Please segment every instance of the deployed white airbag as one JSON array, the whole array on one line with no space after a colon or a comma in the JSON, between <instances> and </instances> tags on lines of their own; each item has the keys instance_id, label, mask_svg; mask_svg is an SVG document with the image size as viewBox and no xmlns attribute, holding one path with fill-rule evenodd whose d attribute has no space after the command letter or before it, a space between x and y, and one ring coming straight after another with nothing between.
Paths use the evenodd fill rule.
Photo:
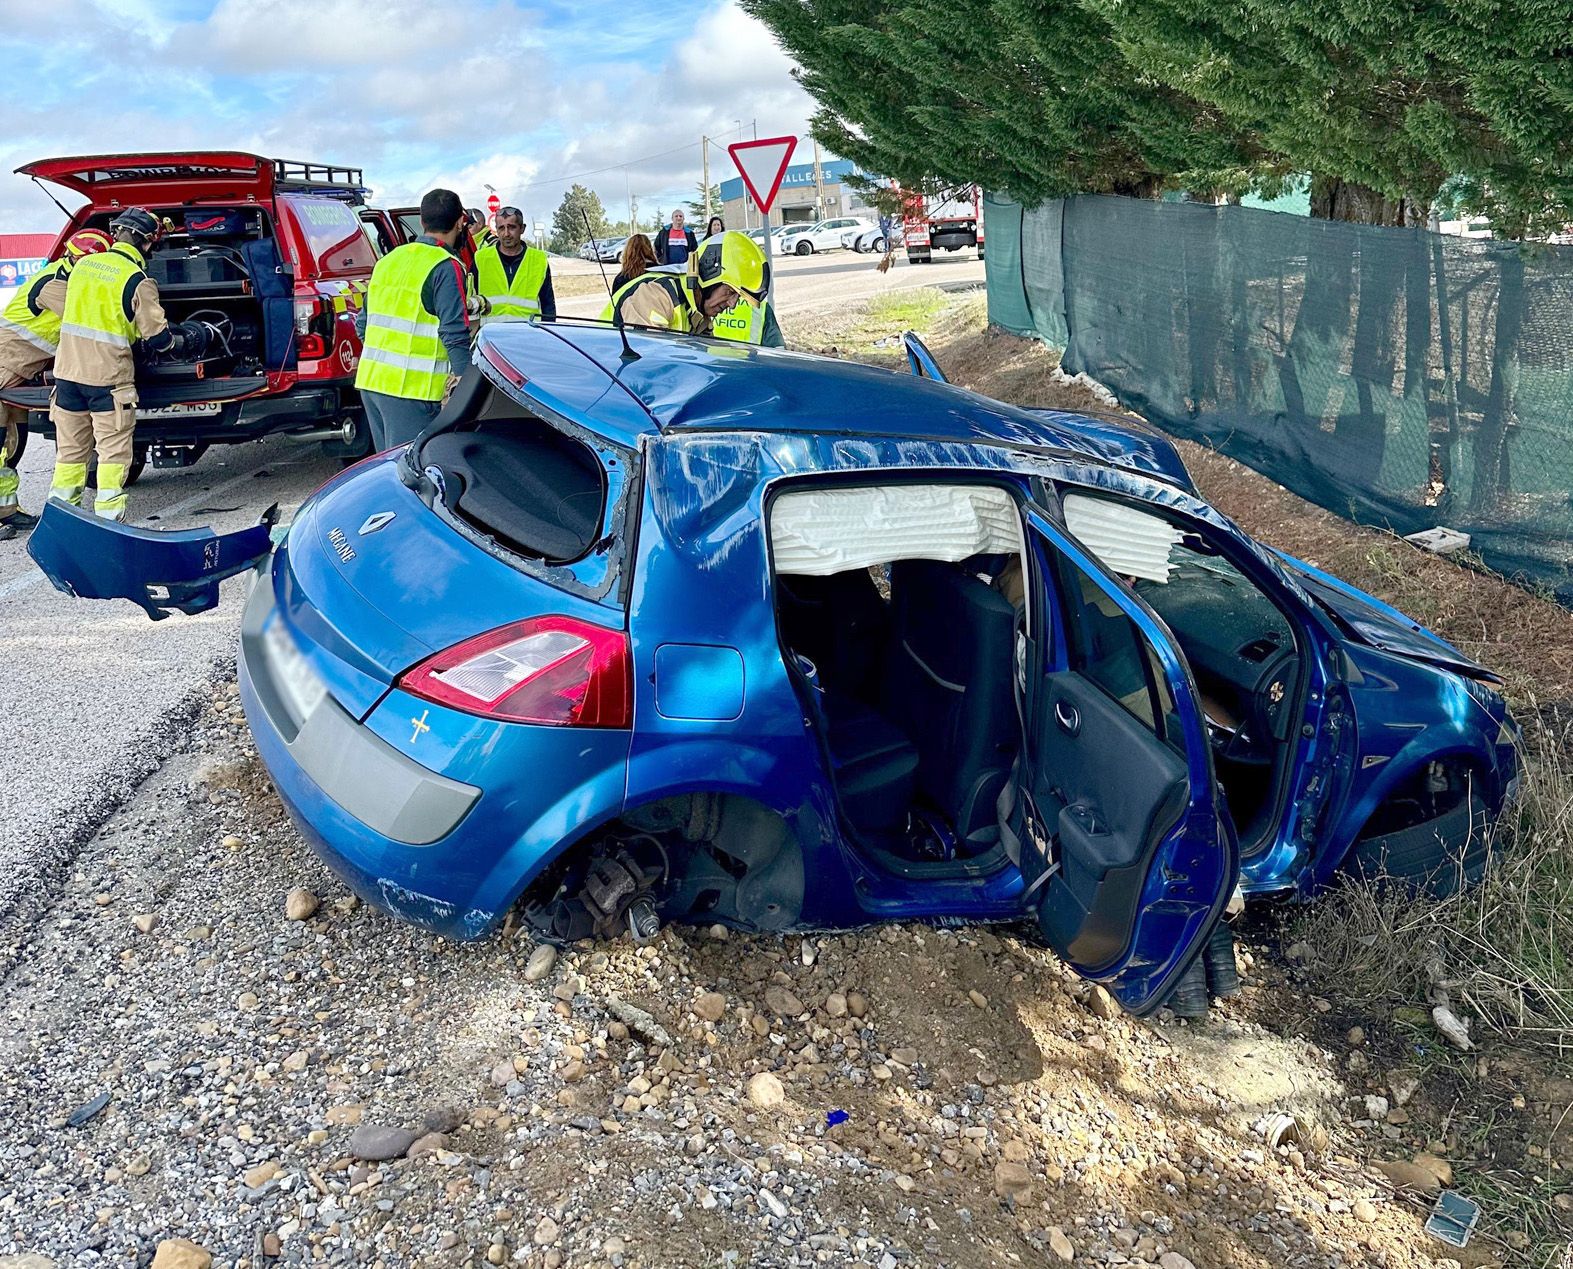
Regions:
<instances>
[{"instance_id":1,"label":"deployed white airbag","mask_svg":"<svg viewBox=\"0 0 1573 1269\"><path fill-rule=\"evenodd\" d=\"M1020 517L1012 497L1003 489L987 486L915 484L841 489L816 489L784 493L772 503L771 530L774 567L781 574L825 576L902 559L920 559L959 562L980 554L1019 554L1023 549Z\"/></svg>"},{"instance_id":2,"label":"deployed white airbag","mask_svg":"<svg viewBox=\"0 0 1573 1269\"><path fill-rule=\"evenodd\" d=\"M1166 520L1118 502L1073 494L1064 497L1062 503L1067 529L1113 573L1166 584L1172 569L1170 558L1171 548L1182 540L1181 532Z\"/></svg>"}]
</instances>

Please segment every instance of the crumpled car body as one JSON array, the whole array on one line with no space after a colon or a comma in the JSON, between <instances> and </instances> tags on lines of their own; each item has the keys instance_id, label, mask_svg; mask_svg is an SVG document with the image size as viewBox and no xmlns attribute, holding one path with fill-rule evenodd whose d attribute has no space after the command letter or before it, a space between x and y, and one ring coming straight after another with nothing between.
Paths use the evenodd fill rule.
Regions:
<instances>
[{"instance_id":1,"label":"crumpled car body","mask_svg":"<svg viewBox=\"0 0 1573 1269\"><path fill-rule=\"evenodd\" d=\"M316 491L276 546L260 551L241 632L240 689L257 748L294 820L317 851L364 900L448 937L478 938L517 911L548 938L649 930L662 918L771 930L845 928L883 920L1030 921L1071 965L1139 1014L1157 1008L1201 950L1234 894L1309 899L1358 859L1423 843L1463 881L1479 871L1481 831L1512 791L1516 732L1490 674L1391 608L1252 540L1199 497L1171 441L1135 421L1014 408L949 385L924 347L909 337L910 376L824 358L668 334L535 321L488 326L473 370L431 427L409 447L365 460ZM111 552L102 546L50 571L79 594L113 592L85 581ZM32 550L52 551L47 519Z\"/></svg>"}]
</instances>

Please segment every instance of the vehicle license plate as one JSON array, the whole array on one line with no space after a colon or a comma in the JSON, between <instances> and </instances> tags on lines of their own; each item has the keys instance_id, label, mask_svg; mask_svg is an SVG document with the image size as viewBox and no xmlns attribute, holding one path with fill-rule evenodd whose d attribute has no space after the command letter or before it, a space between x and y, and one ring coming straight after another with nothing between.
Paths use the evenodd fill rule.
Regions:
<instances>
[{"instance_id":1,"label":"vehicle license plate","mask_svg":"<svg viewBox=\"0 0 1573 1269\"><path fill-rule=\"evenodd\" d=\"M277 681L298 717L307 719L326 695L326 687L304 658L280 617L276 613L264 628L264 641L270 664Z\"/></svg>"},{"instance_id":2,"label":"vehicle license plate","mask_svg":"<svg viewBox=\"0 0 1573 1269\"><path fill-rule=\"evenodd\" d=\"M222 407L220 402L200 402L170 405L137 410L136 415L139 420L188 416L208 416L220 414Z\"/></svg>"}]
</instances>

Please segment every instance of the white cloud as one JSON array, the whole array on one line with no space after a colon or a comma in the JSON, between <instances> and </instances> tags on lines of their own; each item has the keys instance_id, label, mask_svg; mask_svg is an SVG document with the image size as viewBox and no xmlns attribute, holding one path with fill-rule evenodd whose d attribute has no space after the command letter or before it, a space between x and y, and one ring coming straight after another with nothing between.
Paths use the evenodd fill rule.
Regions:
<instances>
[{"instance_id":1,"label":"white cloud","mask_svg":"<svg viewBox=\"0 0 1573 1269\"><path fill-rule=\"evenodd\" d=\"M461 91L466 78L452 74L449 58L473 49L522 50L534 41L533 20L509 3L485 10L457 5L434 6L419 0L273 0L260 6L253 0L220 0L205 21L183 24L170 41L170 53L208 67L224 67L250 76L267 73L347 75L413 70L419 78L441 80L450 91Z\"/></svg>"},{"instance_id":2,"label":"white cloud","mask_svg":"<svg viewBox=\"0 0 1573 1269\"><path fill-rule=\"evenodd\" d=\"M487 182L534 219L546 220L575 179L597 190L615 218L625 206L625 181L647 211L690 196L700 177L700 134L725 137L711 148L712 181L734 175L723 144L757 125L759 135L803 134L813 103L791 77L791 64L765 28L729 0L686 11L687 35L664 40L665 0L623 0L612 20L601 6L582 6L570 20L525 10L526 0L458 0L436 9L405 0L220 0L209 15L156 0L61 0L45 11L30 0L0 0L0 52L12 69L0 83L0 231L54 228L60 215L27 181L7 175L18 163L45 155L214 146L362 166L381 200L405 202L437 183L451 184L470 203L482 203Z\"/></svg>"}]
</instances>

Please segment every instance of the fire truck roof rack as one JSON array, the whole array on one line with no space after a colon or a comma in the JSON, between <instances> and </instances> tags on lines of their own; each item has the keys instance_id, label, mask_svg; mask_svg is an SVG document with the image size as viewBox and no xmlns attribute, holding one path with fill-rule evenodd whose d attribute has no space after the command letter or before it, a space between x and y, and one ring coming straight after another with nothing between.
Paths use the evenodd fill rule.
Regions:
<instances>
[{"instance_id":1,"label":"fire truck roof rack","mask_svg":"<svg viewBox=\"0 0 1573 1269\"><path fill-rule=\"evenodd\" d=\"M274 163L275 189L297 192L306 192L340 199L356 205L364 204L368 191L363 182L363 169L282 159L276 159Z\"/></svg>"}]
</instances>

